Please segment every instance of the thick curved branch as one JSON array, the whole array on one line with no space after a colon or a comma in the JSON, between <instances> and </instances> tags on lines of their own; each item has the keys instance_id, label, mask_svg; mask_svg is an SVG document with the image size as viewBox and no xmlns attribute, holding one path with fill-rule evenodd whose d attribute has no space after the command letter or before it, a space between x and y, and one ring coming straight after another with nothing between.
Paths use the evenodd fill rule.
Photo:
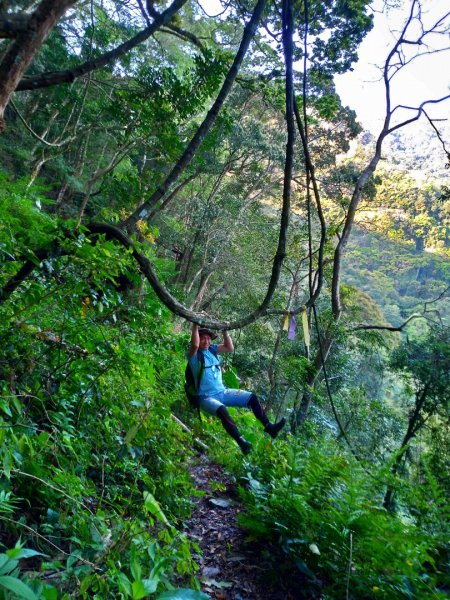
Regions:
<instances>
[{"instance_id":1,"label":"thick curved branch","mask_svg":"<svg viewBox=\"0 0 450 600\"><path fill-rule=\"evenodd\" d=\"M0 290L0 304L3 304L14 292L29 276L40 262L41 261L52 256L63 256L63 251L57 247L57 243L56 239L51 245L44 249L35 250L33 260L27 259L17 273L13 276L10 279Z\"/></svg>"},{"instance_id":2,"label":"thick curved branch","mask_svg":"<svg viewBox=\"0 0 450 600\"><path fill-rule=\"evenodd\" d=\"M89 60L74 68L65 70L45 73L37 76L24 78L18 84L15 91L20 91L31 90L71 82L80 77L95 70L99 69L116 60L146 40L164 25L166 25L180 9L185 4L187 0L175 0L172 4L154 20L154 22L130 40L128 40L112 50L96 58Z\"/></svg>"},{"instance_id":3,"label":"thick curved branch","mask_svg":"<svg viewBox=\"0 0 450 600\"><path fill-rule=\"evenodd\" d=\"M0 291L0 304L4 303L13 293L28 277L32 273L36 266L34 262L28 259L19 270L6 284ZM46 253L43 257L47 257Z\"/></svg>"},{"instance_id":4,"label":"thick curved branch","mask_svg":"<svg viewBox=\"0 0 450 600\"><path fill-rule=\"evenodd\" d=\"M201 144L214 123L218 114L224 103L229 93L239 71L242 61L248 50L250 43L256 32L257 26L259 22L267 0L258 0L251 18L245 27L241 43L232 65L225 79L221 89L211 108L182 155L160 187L152 194L150 198L139 207L122 225L128 230L133 230L137 222L142 219L147 219L149 214L160 200L177 180L186 167L190 164Z\"/></svg>"},{"instance_id":5,"label":"thick curved branch","mask_svg":"<svg viewBox=\"0 0 450 600\"><path fill-rule=\"evenodd\" d=\"M318 184L315 174L315 170L309 150L309 146L308 142L306 129L304 127L296 100L294 105L297 127L301 138L305 159L305 165L307 173L307 194L309 194L309 183L312 183L312 185L316 208L320 223L320 231L321 231L318 254L317 282L313 294L311 290L311 304L313 304L320 294L322 286L323 280L324 250L327 239L327 231L325 219L323 212ZM312 251L310 247L309 253L312 257Z\"/></svg>"},{"instance_id":6,"label":"thick curved branch","mask_svg":"<svg viewBox=\"0 0 450 600\"><path fill-rule=\"evenodd\" d=\"M398 127L389 128L392 113L386 113L384 126L377 140L374 154L367 167L363 170L356 183L349 206L347 211L341 236L335 248L334 259L333 275L331 287L333 317L338 320L342 311L340 296L340 286L342 259L343 254L353 227L355 216L361 199L363 188L373 174L381 158L381 152L384 139ZM403 122L402 126L408 124ZM423 105L428 103L424 101Z\"/></svg>"},{"instance_id":7,"label":"thick curved branch","mask_svg":"<svg viewBox=\"0 0 450 600\"><path fill-rule=\"evenodd\" d=\"M232 329L241 328L266 315L283 314L284 310L268 309L269 304L278 282L279 276L286 251L287 232L289 220L291 183L293 164L293 152L295 136L294 115L293 70L292 66L293 58L293 25L292 2L287 0L284 12L284 41L286 68L286 116L288 133L284 179L283 200L279 238L277 250L273 263L272 272L266 295L259 307L247 316L233 322L211 320L185 307L169 293L167 289L160 283L151 263L147 257L137 250L128 236L120 229L112 225L97 223L92 223L86 227L91 235L104 234L108 237L115 239L129 250L160 300L174 313L188 320L213 329ZM4 301L35 267L35 263L28 261L16 276L7 285L3 291L2 300ZM259 0L251 21L251 27L247 26L247 48L252 33L256 27L258 12L262 11L265 0ZM244 53L241 45L241 61Z\"/></svg>"},{"instance_id":8,"label":"thick curved branch","mask_svg":"<svg viewBox=\"0 0 450 600\"><path fill-rule=\"evenodd\" d=\"M340 285L342 265L342 257L350 235L354 222L355 216L362 194L362 190L374 172L381 157L382 144L388 133L390 119L390 115L387 114L384 127L378 137L374 154L368 165L362 172L358 178L352 196L347 212L341 236L335 248L333 263L333 274L331 286L332 304L332 310L334 318L338 320L342 312L340 293Z\"/></svg>"},{"instance_id":9,"label":"thick curved branch","mask_svg":"<svg viewBox=\"0 0 450 600\"><path fill-rule=\"evenodd\" d=\"M127 249L138 264L142 273L149 282L158 297L165 306L175 314L189 321L194 322L202 326L217 330L226 329L232 330L244 327L264 316L285 314L285 311L276 309L269 309L264 304L264 300L256 310L245 316L233 322L214 320L187 308L176 299L170 293L160 282L150 261L145 255L138 251L129 237L122 230L115 226L109 224L99 223L90 223L87 228L91 234L105 234L107 237L115 239Z\"/></svg>"},{"instance_id":10,"label":"thick curved branch","mask_svg":"<svg viewBox=\"0 0 450 600\"><path fill-rule=\"evenodd\" d=\"M86 226L89 236L105 235L106 239L113 239L117 241L125 248L130 251L131 255L139 266L142 273L149 282L161 302L175 314L187 320L215 330L228 329L240 329L265 316L284 315L287 311L280 309L269 309L261 304L256 310L241 318L232 322L215 320L187 308L176 299L170 293L160 282L151 262L143 253L139 252L127 234L117 227L110 224L93 222ZM56 239L51 246L34 252L35 260L27 260L18 272L0 291L0 305L5 303L12 294L27 278L39 264L41 260L62 256L68 252L54 247L60 242ZM289 314L298 314L305 307L299 307L298 309L292 310Z\"/></svg>"}]
</instances>

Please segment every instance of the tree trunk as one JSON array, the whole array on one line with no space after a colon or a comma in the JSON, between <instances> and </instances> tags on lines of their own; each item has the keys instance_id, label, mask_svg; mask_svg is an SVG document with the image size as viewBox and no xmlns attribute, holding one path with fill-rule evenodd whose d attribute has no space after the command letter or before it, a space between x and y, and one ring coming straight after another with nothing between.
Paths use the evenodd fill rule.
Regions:
<instances>
[{"instance_id":1,"label":"tree trunk","mask_svg":"<svg viewBox=\"0 0 450 600\"><path fill-rule=\"evenodd\" d=\"M322 342L323 358L319 349L313 361L314 370L312 368L306 381L302 398L299 408L295 415L294 422L292 426L293 431L295 431L297 427L303 424L306 420L313 396L313 390L319 376L323 368L323 362L327 360L334 339L331 334L327 334Z\"/></svg>"},{"instance_id":2,"label":"tree trunk","mask_svg":"<svg viewBox=\"0 0 450 600\"><path fill-rule=\"evenodd\" d=\"M281 343L284 331L284 318L280 325L275 342L270 363L267 371L270 384L270 388L266 408L268 411L272 408L278 383L276 376L276 360ZM292 273L293 279L287 303L287 314L291 307L293 299L297 292L299 280L298 279L299 273L303 263L302 259L297 266L296 270Z\"/></svg>"},{"instance_id":3,"label":"tree trunk","mask_svg":"<svg viewBox=\"0 0 450 600\"><path fill-rule=\"evenodd\" d=\"M192 310L197 311L199 310L204 298L206 291L208 282L213 273L213 270L204 270L201 276L199 285L195 300L192 305Z\"/></svg>"},{"instance_id":4,"label":"tree trunk","mask_svg":"<svg viewBox=\"0 0 450 600\"><path fill-rule=\"evenodd\" d=\"M185 251L183 254L177 279L177 283L184 285L186 285L190 268L194 253L198 243L202 229L201 224L197 229L194 236L192 243L190 246L189 250Z\"/></svg>"},{"instance_id":5,"label":"tree trunk","mask_svg":"<svg viewBox=\"0 0 450 600\"><path fill-rule=\"evenodd\" d=\"M55 213L59 214L59 210L63 202L68 188L68 184L67 182L63 182L59 189L58 194L55 201Z\"/></svg>"},{"instance_id":6,"label":"tree trunk","mask_svg":"<svg viewBox=\"0 0 450 600\"><path fill-rule=\"evenodd\" d=\"M27 185L27 189L31 187L34 183L38 176L44 164L49 161L52 157L48 157L42 156L37 162L32 172L29 183Z\"/></svg>"},{"instance_id":7,"label":"tree trunk","mask_svg":"<svg viewBox=\"0 0 450 600\"><path fill-rule=\"evenodd\" d=\"M77 0L43 0L31 15L26 30L18 33L15 40L9 46L0 64L0 134L4 129L4 113L11 97L24 73L40 49L44 41L57 22L67 9L74 5Z\"/></svg>"},{"instance_id":8,"label":"tree trunk","mask_svg":"<svg viewBox=\"0 0 450 600\"><path fill-rule=\"evenodd\" d=\"M409 419L408 423L408 427L399 449L398 453L391 468L391 472L392 476L398 475L397 474L403 459L405 450L410 441L416 434L423 424L423 419L421 422L421 412L427 396L429 385L426 385L424 389L421 392L416 394L416 401L414 410ZM395 490L392 485L389 485L386 492L383 502L383 506L388 510L392 510Z\"/></svg>"},{"instance_id":9,"label":"tree trunk","mask_svg":"<svg viewBox=\"0 0 450 600\"><path fill-rule=\"evenodd\" d=\"M415 251L416 253L420 253L424 251L425 245L425 240L423 237L419 236L417 237L415 237Z\"/></svg>"}]
</instances>

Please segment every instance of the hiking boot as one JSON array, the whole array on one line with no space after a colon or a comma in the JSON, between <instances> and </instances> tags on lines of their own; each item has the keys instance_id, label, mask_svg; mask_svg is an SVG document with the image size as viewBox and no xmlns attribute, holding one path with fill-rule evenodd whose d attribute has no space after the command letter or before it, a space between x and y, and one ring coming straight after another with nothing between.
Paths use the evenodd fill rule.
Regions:
<instances>
[{"instance_id":1,"label":"hiking boot","mask_svg":"<svg viewBox=\"0 0 450 600\"><path fill-rule=\"evenodd\" d=\"M249 454L252 449L252 444L246 440L245 439L245 438L241 436L237 441L238 445L239 445L242 452L245 455Z\"/></svg>"},{"instance_id":2,"label":"hiking boot","mask_svg":"<svg viewBox=\"0 0 450 600\"><path fill-rule=\"evenodd\" d=\"M275 439L280 431L284 426L287 420L283 417L281 420L276 423L270 423L265 427L264 431L270 435L273 439Z\"/></svg>"}]
</instances>

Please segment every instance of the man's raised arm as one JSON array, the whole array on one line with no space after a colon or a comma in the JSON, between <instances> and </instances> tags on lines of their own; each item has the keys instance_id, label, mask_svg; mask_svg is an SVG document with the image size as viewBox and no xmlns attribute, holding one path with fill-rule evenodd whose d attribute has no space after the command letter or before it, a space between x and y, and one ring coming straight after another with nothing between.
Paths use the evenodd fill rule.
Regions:
<instances>
[{"instance_id":1,"label":"man's raised arm","mask_svg":"<svg viewBox=\"0 0 450 600\"><path fill-rule=\"evenodd\" d=\"M223 337L224 339L222 344L218 345L218 352L221 353L229 353L234 351L234 346L231 338L229 334L225 329L223 332Z\"/></svg>"},{"instance_id":2,"label":"man's raised arm","mask_svg":"<svg viewBox=\"0 0 450 600\"><path fill-rule=\"evenodd\" d=\"M197 352L199 347L200 340L199 335L199 327L196 323L192 325L191 340L190 347L188 352L188 356L190 357L194 356Z\"/></svg>"}]
</instances>

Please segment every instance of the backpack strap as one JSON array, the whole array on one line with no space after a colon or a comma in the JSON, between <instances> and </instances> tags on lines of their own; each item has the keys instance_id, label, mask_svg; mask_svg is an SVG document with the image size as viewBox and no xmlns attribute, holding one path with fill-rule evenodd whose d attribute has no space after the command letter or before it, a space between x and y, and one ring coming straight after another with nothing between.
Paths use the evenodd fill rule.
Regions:
<instances>
[{"instance_id":1,"label":"backpack strap","mask_svg":"<svg viewBox=\"0 0 450 600\"><path fill-rule=\"evenodd\" d=\"M200 385L201 378L205 369L205 359L204 355L202 351L197 351L198 360L197 377L195 380L195 385L197 393L198 392Z\"/></svg>"},{"instance_id":2,"label":"backpack strap","mask_svg":"<svg viewBox=\"0 0 450 600\"><path fill-rule=\"evenodd\" d=\"M199 390L200 384L201 379L205 368L205 359L204 355L202 351L197 351L198 361L197 378L194 377L194 383L197 395ZM201 423L202 422L200 406L198 402L197 407L198 417Z\"/></svg>"}]
</instances>

